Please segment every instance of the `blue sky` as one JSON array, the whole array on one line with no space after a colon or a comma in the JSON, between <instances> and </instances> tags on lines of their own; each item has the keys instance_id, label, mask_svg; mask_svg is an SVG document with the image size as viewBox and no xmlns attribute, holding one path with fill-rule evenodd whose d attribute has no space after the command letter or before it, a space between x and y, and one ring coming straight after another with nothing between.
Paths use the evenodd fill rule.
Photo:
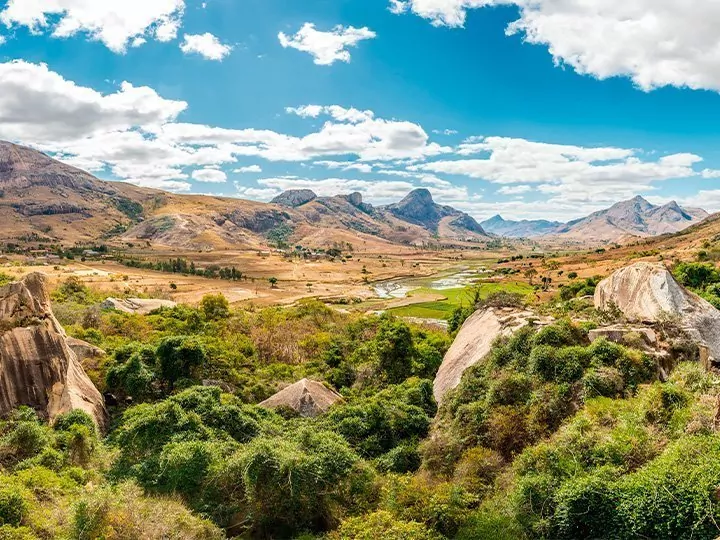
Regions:
<instances>
[{"instance_id":1,"label":"blue sky","mask_svg":"<svg viewBox=\"0 0 720 540\"><path fill-rule=\"evenodd\" d=\"M323 195L360 190L368 201L380 204L396 200L415 187L428 187L439 201L467 210L481 220L497 213L514 218L572 219L638 193L657 203L673 200L720 211L720 132L717 128L720 102L720 39L715 35L720 9L713 0L700 0L690 14L681 0L663 2L607 0L221 0L107 0L96 5L80 0L0 0L0 138L29 144L102 177L182 192L207 193L266 200L284 189L308 187Z\"/></svg>"}]
</instances>

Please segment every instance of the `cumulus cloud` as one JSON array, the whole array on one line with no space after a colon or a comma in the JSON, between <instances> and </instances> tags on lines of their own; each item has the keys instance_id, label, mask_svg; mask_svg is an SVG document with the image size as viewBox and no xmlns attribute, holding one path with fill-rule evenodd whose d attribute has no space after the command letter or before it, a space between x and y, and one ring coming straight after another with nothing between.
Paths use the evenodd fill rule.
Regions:
<instances>
[{"instance_id":1,"label":"cumulus cloud","mask_svg":"<svg viewBox=\"0 0 720 540\"><path fill-rule=\"evenodd\" d=\"M292 189L310 189L320 196L331 196L356 192L361 193L366 201L376 204L385 204L398 201L418 186L410 181L364 180L340 178L311 179L292 176L282 176L280 177L264 178L256 181L263 191L263 200L268 200L284 191ZM438 201L470 200L471 198L466 188L450 184L446 186L428 186L429 190ZM250 188L237 185L239 195L250 196L250 193L257 193L257 188Z\"/></svg>"},{"instance_id":2,"label":"cumulus cloud","mask_svg":"<svg viewBox=\"0 0 720 540\"><path fill-rule=\"evenodd\" d=\"M516 5L520 11L520 17L507 28L507 34L521 34L526 42L546 46L557 64L570 66L578 72L602 79L619 76L628 77L639 87L646 90L667 86L720 90L720 36L715 29L720 18L720 4L715 0L695 0L690 7L686 0L637 0L629 2L624 0L391 0L390 9L396 13L411 12L427 19L436 26L460 27L465 24L468 10L498 5Z\"/></svg>"},{"instance_id":3,"label":"cumulus cloud","mask_svg":"<svg viewBox=\"0 0 720 540\"><path fill-rule=\"evenodd\" d=\"M261 165L239 166L237 162L265 160L299 168L298 164L332 170L331 178L265 177L239 194L252 198L265 197L291 187L306 187L328 195L360 190L368 200L380 204L397 200L413 188L428 186L439 201L468 211L480 219L501 211L510 217L537 216L560 218L576 217L640 193L651 195L661 181L679 178L719 178L719 171L700 167L702 157L688 152L662 156L636 149L550 144L506 137L471 137L454 148L433 143L421 125L410 121L380 118L371 111L336 105L306 105L286 110L299 116L302 127L292 135L265 129L233 129L178 121L188 104L164 98L153 89L126 82L106 94L77 84L50 70L46 65L17 61L0 64L0 138L34 146L78 167L145 186L187 192L198 182L227 182L227 171L261 174ZM478 196L487 182L498 186L488 192L519 196L533 190L533 201L485 201ZM460 186L443 175L466 176Z\"/></svg>"},{"instance_id":4,"label":"cumulus cloud","mask_svg":"<svg viewBox=\"0 0 720 540\"><path fill-rule=\"evenodd\" d=\"M260 173L262 172L262 168L258 165L250 165L252 166L247 166L238 168L233 170L234 173Z\"/></svg>"},{"instance_id":5,"label":"cumulus cloud","mask_svg":"<svg viewBox=\"0 0 720 540\"><path fill-rule=\"evenodd\" d=\"M505 186L501 187L498 191L499 194L508 195L520 195L531 192L533 188L529 185L519 185L515 186Z\"/></svg>"},{"instance_id":6,"label":"cumulus cloud","mask_svg":"<svg viewBox=\"0 0 720 540\"><path fill-rule=\"evenodd\" d=\"M121 53L125 51L129 43L137 38L152 38L162 41L168 41L175 38L180 27L185 6L184 0L99 0L95 1L81 0L8 0L5 9L0 12L0 19L7 27L18 26L26 27L34 33L49 31L53 37L66 38L81 33L86 34L89 39L101 42L114 52Z\"/></svg>"},{"instance_id":7,"label":"cumulus cloud","mask_svg":"<svg viewBox=\"0 0 720 540\"><path fill-rule=\"evenodd\" d=\"M361 28L338 26L327 32L315 30L315 25L311 23L305 23L295 35L288 35L282 32L278 33L278 38L283 48L293 48L308 53L313 56L315 64L327 66L331 65L337 61L350 62L351 58L348 48L357 46L361 41L375 38L377 34L366 27Z\"/></svg>"},{"instance_id":8,"label":"cumulus cloud","mask_svg":"<svg viewBox=\"0 0 720 540\"><path fill-rule=\"evenodd\" d=\"M182 52L186 54L198 54L208 60L222 61L226 57L232 52L233 47L220 42L219 38L210 33L195 35L184 35L184 41L179 45Z\"/></svg>"},{"instance_id":9,"label":"cumulus cloud","mask_svg":"<svg viewBox=\"0 0 720 540\"><path fill-rule=\"evenodd\" d=\"M208 168L197 170L192 172L192 179L200 182L211 183L221 183L226 182L227 176L224 172L218 169Z\"/></svg>"},{"instance_id":10,"label":"cumulus cloud","mask_svg":"<svg viewBox=\"0 0 720 540\"><path fill-rule=\"evenodd\" d=\"M612 194L615 200L625 195L633 195L644 189L649 189L654 181L690 177L698 174L692 166L703 159L693 154L676 154L655 160L641 159L636 150L609 147L587 148L569 145L546 144L521 139L498 137L487 137L478 142L463 143L458 150L459 155L486 154L481 158L445 160L409 167L410 169L465 176L500 184L522 184L535 183L542 184L537 188L547 193L558 193L569 199L585 201Z\"/></svg>"},{"instance_id":11,"label":"cumulus cloud","mask_svg":"<svg viewBox=\"0 0 720 540\"><path fill-rule=\"evenodd\" d=\"M138 126L143 127L162 124L173 120L188 107L186 102L164 99L149 87L137 87L128 82L123 82L117 92L110 94L103 94L87 87L81 87L52 71L44 64L34 64L22 61L0 63L0 127L5 138L26 140L35 143L49 143L114 131L121 131Z\"/></svg>"}]
</instances>

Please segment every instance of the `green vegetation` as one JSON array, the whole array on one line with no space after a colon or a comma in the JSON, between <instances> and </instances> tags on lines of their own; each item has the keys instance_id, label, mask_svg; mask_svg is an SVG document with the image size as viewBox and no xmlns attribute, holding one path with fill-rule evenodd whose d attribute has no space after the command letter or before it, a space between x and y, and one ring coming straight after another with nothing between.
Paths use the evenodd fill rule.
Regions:
<instances>
[{"instance_id":1,"label":"green vegetation","mask_svg":"<svg viewBox=\"0 0 720 540\"><path fill-rule=\"evenodd\" d=\"M98 309L99 294L71 279L53 292L54 309L67 313L67 333L106 349L108 356L85 367L98 386L116 397L109 431L101 436L89 416L77 411L60 417L49 427L24 407L0 423L0 538L160 539L281 538L304 540L488 540L604 538L712 539L720 535L720 443L716 417L720 380L694 363L681 363L660 383L655 360L637 339L623 345L587 338L591 324L562 320L546 326L530 325L496 342L485 359L466 371L459 386L446 395L439 409L434 399L432 381L452 340L448 333L410 324L392 315L374 316L340 312L312 299L287 307L233 309L221 295L207 295L197 307L179 306L142 316ZM304 377L321 381L344 398L317 418L304 418L293 408L266 409L257 405L281 388ZM479 305L521 305L532 288L527 285L482 284L480 288L446 291L454 330ZM580 280L568 286L570 302L595 282Z\"/></svg>"},{"instance_id":2,"label":"green vegetation","mask_svg":"<svg viewBox=\"0 0 720 540\"><path fill-rule=\"evenodd\" d=\"M510 282L506 283L482 283L475 286L442 290L429 288L422 288L411 291L408 296L435 295L444 296L443 300L419 303L404 307L391 309L390 313L399 317L409 317L435 319L449 320L458 307L471 307L477 289L480 299L484 299L495 293L503 292L522 295L524 297L532 293L534 289L526 283L518 282Z\"/></svg>"},{"instance_id":3,"label":"green vegetation","mask_svg":"<svg viewBox=\"0 0 720 540\"><path fill-rule=\"evenodd\" d=\"M716 307L720 309L720 273L713 263L696 262L696 263L683 262L676 265L673 272L677 280L683 285L687 287L708 301Z\"/></svg>"}]
</instances>

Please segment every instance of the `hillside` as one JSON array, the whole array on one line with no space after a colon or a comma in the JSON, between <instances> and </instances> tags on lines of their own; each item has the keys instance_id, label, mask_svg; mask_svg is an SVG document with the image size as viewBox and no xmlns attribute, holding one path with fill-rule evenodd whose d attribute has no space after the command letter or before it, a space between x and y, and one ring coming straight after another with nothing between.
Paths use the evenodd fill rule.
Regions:
<instances>
[{"instance_id":1,"label":"hillside","mask_svg":"<svg viewBox=\"0 0 720 540\"><path fill-rule=\"evenodd\" d=\"M4 217L0 239L9 242L27 239L75 244L99 241L140 242L187 249L220 249L243 248L256 249L268 244L268 238L320 248L342 243L387 247L398 244L417 245L432 242L452 243L487 240L487 236L474 219L452 208L435 204L429 192L418 190L396 205L376 208L363 202L360 193L319 198L310 190L286 192L270 204L225 197L172 194L119 182L102 181L83 171L60 162L32 149L0 141L0 205Z\"/></svg>"},{"instance_id":2,"label":"hillside","mask_svg":"<svg viewBox=\"0 0 720 540\"><path fill-rule=\"evenodd\" d=\"M593 241L626 241L633 237L646 237L678 232L705 219L709 214L703 210L691 208L686 209L682 208L674 201L662 206L657 206L650 203L642 197L638 196L630 200L617 203L608 209L596 212L584 218L570 222L558 230L557 234L569 238Z\"/></svg>"},{"instance_id":3,"label":"hillside","mask_svg":"<svg viewBox=\"0 0 720 540\"><path fill-rule=\"evenodd\" d=\"M500 214L493 217L480 223L480 224L487 232L501 236L511 238L531 238L555 233L555 232L564 225L560 222L544 220L523 220L519 221L505 220Z\"/></svg>"},{"instance_id":4,"label":"hillside","mask_svg":"<svg viewBox=\"0 0 720 540\"><path fill-rule=\"evenodd\" d=\"M694 208L682 208L674 201L661 206L653 205L642 197L638 196L630 200L617 203L611 207L567 223L543 220L524 220L520 221L506 220L499 214L479 224L489 233L510 238L532 238L543 237L574 241L598 243L603 242L627 242L636 239L678 232L705 219L709 215L705 210Z\"/></svg>"}]
</instances>

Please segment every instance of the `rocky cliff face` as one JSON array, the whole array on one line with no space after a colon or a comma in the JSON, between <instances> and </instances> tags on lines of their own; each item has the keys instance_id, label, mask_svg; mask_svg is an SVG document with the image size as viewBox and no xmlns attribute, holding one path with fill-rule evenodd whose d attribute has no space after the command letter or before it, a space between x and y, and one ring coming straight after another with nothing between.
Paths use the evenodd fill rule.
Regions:
<instances>
[{"instance_id":1,"label":"rocky cliff face","mask_svg":"<svg viewBox=\"0 0 720 540\"><path fill-rule=\"evenodd\" d=\"M459 385L463 375L466 370L482 361L490 353L493 343L500 337L509 336L526 325L532 320L541 325L550 323L551 319L538 319L534 312L510 308L498 308L490 307L476 312L467 319L447 352L439 369L433 384L433 390L436 401L440 404L448 392Z\"/></svg>"},{"instance_id":2,"label":"rocky cliff face","mask_svg":"<svg viewBox=\"0 0 720 540\"><path fill-rule=\"evenodd\" d=\"M594 301L598 309L618 309L628 321L634 322L657 323L668 317L675 318L693 339L697 343L707 349L711 362L720 361L720 312L708 302L687 290L678 283L663 264L642 262L620 269L597 286Z\"/></svg>"},{"instance_id":3,"label":"rocky cliff face","mask_svg":"<svg viewBox=\"0 0 720 540\"><path fill-rule=\"evenodd\" d=\"M32 407L42 416L51 422L59 415L75 409L81 409L93 417L100 428L104 428L107 417L102 396L85 373L70 345L66 334L52 313L46 280L42 274L32 273L19 282L0 288L0 416L22 405Z\"/></svg>"}]
</instances>

